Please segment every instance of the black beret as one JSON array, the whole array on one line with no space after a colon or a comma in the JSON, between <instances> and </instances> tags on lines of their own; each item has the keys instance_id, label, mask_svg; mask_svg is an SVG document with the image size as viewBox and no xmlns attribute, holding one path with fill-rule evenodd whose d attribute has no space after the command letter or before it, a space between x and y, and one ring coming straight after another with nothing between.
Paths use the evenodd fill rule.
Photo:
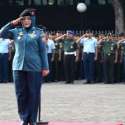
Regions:
<instances>
[{"instance_id":1,"label":"black beret","mask_svg":"<svg viewBox=\"0 0 125 125\"><path fill-rule=\"evenodd\" d=\"M26 9L27 10L25 10L22 12L21 13L19 16L20 17L28 16L32 16L30 11Z\"/></svg>"}]
</instances>

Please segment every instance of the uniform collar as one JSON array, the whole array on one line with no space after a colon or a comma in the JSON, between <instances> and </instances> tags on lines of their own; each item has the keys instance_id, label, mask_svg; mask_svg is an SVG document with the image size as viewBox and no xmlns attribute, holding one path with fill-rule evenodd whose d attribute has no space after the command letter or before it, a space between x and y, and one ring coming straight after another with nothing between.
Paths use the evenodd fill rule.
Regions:
<instances>
[{"instance_id":1,"label":"uniform collar","mask_svg":"<svg viewBox=\"0 0 125 125\"><path fill-rule=\"evenodd\" d=\"M27 32L30 32L34 31L35 29L35 27L30 27L32 28L28 29L29 30L27 31L27 29L23 28L23 31Z\"/></svg>"}]
</instances>

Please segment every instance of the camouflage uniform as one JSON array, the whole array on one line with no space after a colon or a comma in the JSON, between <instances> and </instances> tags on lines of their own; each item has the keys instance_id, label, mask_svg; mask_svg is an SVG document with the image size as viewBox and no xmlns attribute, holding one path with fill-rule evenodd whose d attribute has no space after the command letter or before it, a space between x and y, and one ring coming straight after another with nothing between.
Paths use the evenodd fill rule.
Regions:
<instances>
[{"instance_id":1,"label":"camouflage uniform","mask_svg":"<svg viewBox=\"0 0 125 125\"><path fill-rule=\"evenodd\" d=\"M75 53L77 52L75 52L77 48L77 45L75 41L71 39L64 39L64 63L65 75L66 83L73 83L74 79L74 73L75 59Z\"/></svg>"},{"instance_id":2,"label":"camouflage uniform","mask_svg":"<svg viewBox=\"0 0 125 125\"><path fill-rule=\"evenodd\" d=\"M104 82L107 83L113 83L114 81L114 68L115 54L116 49L117 45L115 42L108 40L101 42L103 58L103 64L104 78Z\"/></svg>"},{"instance_id":3,"label":"camouflage uniform","mask_svg":"<svg viewBox=\"0 0 125 125\"><path fill-rule=\"evenodd\" d=\"M54 57L54 62L55 66L54 64L55 72L55 80L59 81L63 81L64 79L64 74L63 76L64 72L63 57L64 52L63 51L63 41L61 40L57 41L55 41L55 47L54 54L55 52Z\"/></svg>"}]
</instances>

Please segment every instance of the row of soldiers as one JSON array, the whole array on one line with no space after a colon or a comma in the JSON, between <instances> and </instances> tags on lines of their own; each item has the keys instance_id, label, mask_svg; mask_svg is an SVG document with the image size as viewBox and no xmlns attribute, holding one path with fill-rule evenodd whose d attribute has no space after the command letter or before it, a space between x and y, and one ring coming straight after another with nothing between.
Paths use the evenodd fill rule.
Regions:
<instances>
[{"instance_id":1,"label":"row of soldiers","mask_svg":"<svg viewBox=\"0 0 125 125\"><path fill-rule=\"evenodd\" d=\"M86 79L86 83L90 83L101 82L107 83L124 82L125 66L125 38L124 40L125 35L123 33L117 35L109 33L110 34L99 34L94 35L90 32L85 33L81 36L77 34L77 35L72 31L68 31L64 34L60 33L62 32L53 33L49 34L47 39L48 39L47 47L53 51L49 52L48 51L48 56L50 68L50 72L49 76L44 80L47 82L57 81L61 81L65 80L67 84L68 83L73 83L75 79ZM95 51L90 52L94 46ZM89 43L85 44L86 40ZM50 43L48 42L51 41Z\"/></svg>"}]
</instances>

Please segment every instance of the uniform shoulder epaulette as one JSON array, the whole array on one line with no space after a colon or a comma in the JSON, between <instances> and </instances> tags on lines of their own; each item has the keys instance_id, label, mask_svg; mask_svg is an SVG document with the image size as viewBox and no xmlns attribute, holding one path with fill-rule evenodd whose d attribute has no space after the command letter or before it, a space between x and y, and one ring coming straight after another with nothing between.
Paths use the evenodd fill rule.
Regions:
<instances>
[{"instance_id":1,"label":"uniform shoulder epaulette","mask_svg":"<svg viewBox=\"0 0 125 125\"><path fill-rule=\"evenodd\" d=\"M41 28L37 27L35 28L40 31L45 31Z\"/></svg>"}]
</instances>

